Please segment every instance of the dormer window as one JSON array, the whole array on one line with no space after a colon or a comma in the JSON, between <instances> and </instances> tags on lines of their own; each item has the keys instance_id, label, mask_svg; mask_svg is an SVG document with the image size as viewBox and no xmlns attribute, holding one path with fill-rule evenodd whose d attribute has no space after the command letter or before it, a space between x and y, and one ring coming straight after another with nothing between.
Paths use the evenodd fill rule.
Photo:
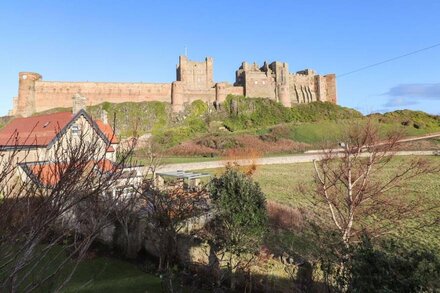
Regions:
<instances>
[{"instance_id":1,"label":"dormer window","mask_svg":"<svg viewBox=\"0 0 440 293\"><path fill-rule=\"evenodd\" d=\"M80 125L76 124L74 124L71 126L71 130L72 134L77 135L78 135L81 129L80 130Z\"/></svg>"}]
</instances>

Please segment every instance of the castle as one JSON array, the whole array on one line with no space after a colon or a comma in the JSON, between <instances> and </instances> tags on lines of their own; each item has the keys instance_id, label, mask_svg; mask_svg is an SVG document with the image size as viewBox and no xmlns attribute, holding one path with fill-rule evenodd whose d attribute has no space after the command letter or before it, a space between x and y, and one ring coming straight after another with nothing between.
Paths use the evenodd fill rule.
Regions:
<instances>
[{"instance_id":1,"label":"castle","mask_svg":"<svg viewBox=\"0 0 440 293\"><path fill-rule=\"evenodd\" d=\"M287 63L280 62L264 63L262 67L244 62L236 72L236 80L234 84L223 82L213 82L213 59L208 57L202 62L191 61L185 56L180 56L176 71L176 81L169 83L130 83L108 82L71 82L45 81L40 74L31 72L20 72L18 96L14 98L11 115L27 117L35 113L58 107L68 108L72 106L72 96L78 93L86 97L90 106L106 102L118 103L126 102L158 101L171 103L174 111L181 111L185 104L199 99L211 104L217 104L223 102L228 94L268 98L279 102L288 108L295 104L316 101L325 101L336 103L336 78L335 74L319 75L314 71L309 69L290 74Z\"/></svg>"}]
</instances>

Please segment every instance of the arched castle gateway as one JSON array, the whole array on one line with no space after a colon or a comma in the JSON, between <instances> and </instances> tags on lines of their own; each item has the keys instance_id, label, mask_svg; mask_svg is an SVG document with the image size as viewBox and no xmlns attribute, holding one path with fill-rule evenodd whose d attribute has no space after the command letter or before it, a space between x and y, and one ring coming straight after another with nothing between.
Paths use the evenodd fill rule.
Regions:
<instances>
[{"instance_id":1,"label":"arched castle gateway","mask_svg":"<svg viewBox=\"0 0 440 293\"><path fill-rule=\"evenodd\" d=\"M37 112L59 107L71 107L72 96L77 93L87 97L89 105L95 105L104 102L120 103L126 102L158 101L171 103L174 111L180 111L184 104L199 99L209 103L222 103L228 94L267 98L281 102L285 106L289 107L294 104L316 101L328 101L333 103L337 102L336 87L336 79L334 74L318 75L315 71L308 69L294 73L289 72L287 63L280 62L264 63L261 68L255 63L251 64L244 62L236 72L236 80L233 85L226 82L213 82L213 59L209 57L202 62L191 61L185 56L180 56L176 71L176 81L169 83L130 83L108 82L71 82L45 81L40 74L31 72L20 72L18 96L14 98L13 108L11 114L16 116L20 115L25 117Z\"/></svg>"}]
</instances>

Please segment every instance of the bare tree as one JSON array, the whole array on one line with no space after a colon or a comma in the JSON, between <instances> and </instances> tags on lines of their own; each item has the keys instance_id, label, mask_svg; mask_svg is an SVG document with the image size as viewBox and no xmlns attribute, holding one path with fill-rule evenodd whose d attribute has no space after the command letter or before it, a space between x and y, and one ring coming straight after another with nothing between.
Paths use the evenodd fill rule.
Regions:
<instances>
[{"instance_id":1,"label":"bare tree","mask_svg":"<svg viewBox=\"0 0 440 293\"><path fill-rule=\"evenodd\" d=\"M112 213L117 228L122 232L117 235L116 243L122 248L123 254L129 258L134 258L139 249L140 238L145 235L142 225L142 210L144 210L147 204L144 187L147 186L145 182L153 183L157 169L161 164L161 156L156 149L150 140L145 145L144 142L139 142L137 138L133 138L125 143L125 147L132 150L135 158L134 163L134 168L143 168L141 182L144 184L131 185L128 194L124 195L124 200L114 207ZM143 166L137 166L138 160L143 163Z\"/></svg>"},{"instance_id":2,"label":"bare tree","mask_svg":"<svg viewBox=\"0 0 440 293\"><path fill-rule=\"evenodd\" d=\"M92 242L102 235L102 230L111 224L110 214L112 209L121 199L111 191L118 186L124 186L124 180L121 176L125 164L130 156L130 151L120 156L118 162L111 162L106 159L106 150L110 145L102 142L102 138L94 131L82 131L76 135L61 137L57 143L44 153L38 153L34 159L30 157L31 150L18 144L0 149L0 187L1 191L0 204L0 291L21 292L28 292L38 289L50 291L58 291L67 284Z\"/></svg>"},{"instance_id":3,"label":"bare tree","mask_svg":"<svg viewBox=\"0 0 440 293\"><path fill-rule=\"evenodd\" d=\"M169 184L161 187L157 187L152 180L145 180L142 190L142 194L146 202L146 208L144 214L144 218L147 223L146 232L159 257L158 271L165 271L178 262L178 237L181 232L191 224L191 219L195 220L204 214L209 210L209 206L207 192L205 188L200 188L196 190L187 190L182 186L173 184Z\"/></svg>"},{"instance_id":4,"label":"bare tree","mask_svg":"<svg viewBox=\"0 0 440 293\"><path fill-rule=\"evenodd\" d=\"M397 158L396 153L399 149L399 142L402 137L402 132L392 132L382 139L377 128L370 120L366 124L353 126L348 132L346 140L340 144L341 149L325 149L320 161L314 161L316 188L314 197L319 217L324 220L321 224L330 223L331 228L336 230L339 240L347 247L356 240L362 231L366 232L372 237L376 237L388 232L401 228L404 221L416 218L422 218L427 209L428 204L421 204L420 199L409 198L409 190L403 188L413 179L419 176L440 171L438 167L421 157L414 157L410 159Z\"/></svg>"}]
</instances>

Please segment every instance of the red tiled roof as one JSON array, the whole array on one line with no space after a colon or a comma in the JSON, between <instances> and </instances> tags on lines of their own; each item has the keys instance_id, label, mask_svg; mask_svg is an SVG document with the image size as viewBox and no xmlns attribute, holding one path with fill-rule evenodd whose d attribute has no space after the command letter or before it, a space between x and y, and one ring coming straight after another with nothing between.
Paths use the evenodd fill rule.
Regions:
<instances>
[{"instance_id":1,"label":"red tiled roof","mask_svg":"<svg viewBox=\"0 0 440 293\"><path fill-rule=\"evenodd\" d=\"M38 164L28 167L32 175L35 176L33 179L38 181L41 185L46 186L53 186L58 183L60 179L62 174L66 171L67 167L66 163L50 163L46 164Z\"/></svg>"},{"instance_id":2,"label":"red tiled roof","mask_svg":"<svg viewBox=\"0 0 440 293\"><path fill-rule=\"evenodd\" d=\"M95 119L95 122L100 129L108 139L111 143L111 144L115 144L119 142L119 140L112 128L109 124L106 124L102 121L98 119Z\"/></svg>"},{"instance_id":3,"label":"red tiled roof","mask_svg":"<svg viewBox=\"0 0 440 293\"><path fill-rule=\"evenodd\" d=\"M25 118L15 118L0 131L0 146L47 146L63 128L67 126L75 116L70 112L61 112L56 113L27 117ZM108 140L113 144L118 143L118 138L113 133L111 126L102 122L101 120L95 120L95 123Z\"/></svg>"},{"instance_id":4,"label":"red tiled roof","mask_svg":"<svg viewBox=\"0 0 440 293\"><path fill-rule=\"evenodd\" d=\"M0 146L45 146L70 122L73 117L72 112L62 112L57 113L21 118L16 118L0 130Z\"/></svg>"},{"instance_id":5,"label":"red tiled roof","mask_svg":"<svg viewBox=\"0 0 440 293\"><path fill-rule=\"evenodd\" d=\"M58 163L44 162L39 162L35 163L25 163L21 164L22 168L26 173L35 183L45 187L53 187L60 181L62 174L64 174L69 166L67 163L62 162ZM84 165L84 168L88 168L88 166L96 168L96 170L102 173L110 172L117 169L113 162L107 159L103 159L98 161L90 161Z\"/></svg>"}]
</instances>

